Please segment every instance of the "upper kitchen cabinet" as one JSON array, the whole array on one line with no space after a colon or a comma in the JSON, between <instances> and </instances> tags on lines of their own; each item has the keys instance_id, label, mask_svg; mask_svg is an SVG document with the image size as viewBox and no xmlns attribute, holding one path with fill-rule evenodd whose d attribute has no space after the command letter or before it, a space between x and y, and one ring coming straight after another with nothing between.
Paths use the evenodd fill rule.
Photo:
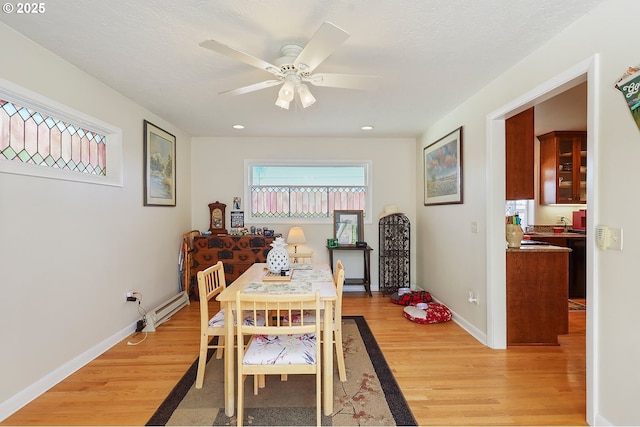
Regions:
<instances>
[{"instance_id":1,"label":"upper kitchen cabinet","mask_svg":"<svg viewBox=\"0 0 640 427\"><path fill-rule=\"evenodd\" d=\"M540 204L586 204L587 148L587 131L553 131L538 137L540 144Z\"/></svg>"},{"instance_id":2,"label":"upper kitchen cabinet","mask_svg":"<svg viewBox=\"0 0 640 427\"><path fill-rule=\"evenodd\" d=\"M534 181L535 177L534 170L534 108L532 107L510 118L505 121L505 138L506 142L505 149L506 171L506 200L511 200L534 199Z\"/></svg>"}]
</instances>

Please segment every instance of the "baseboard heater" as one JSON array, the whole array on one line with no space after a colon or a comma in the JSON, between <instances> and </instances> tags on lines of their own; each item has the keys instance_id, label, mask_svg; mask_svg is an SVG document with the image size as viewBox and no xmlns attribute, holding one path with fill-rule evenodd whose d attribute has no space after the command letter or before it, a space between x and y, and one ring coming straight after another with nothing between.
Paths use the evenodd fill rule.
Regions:
<instances>
[{"instance_id":1,"label":"baseboard heater","mask_svg":"<svg viewBox=\"0 0 640 427\"><path fill-rule=\"evenodd\" d=\"M154 309L147 312L145 316L146 325L143 331L148 332L155 332L157 327L161 324L167 321L178 311L185 306L190 304L188 295L184 290L178 294L172 297Z\"/></svg>"}]
</instances>

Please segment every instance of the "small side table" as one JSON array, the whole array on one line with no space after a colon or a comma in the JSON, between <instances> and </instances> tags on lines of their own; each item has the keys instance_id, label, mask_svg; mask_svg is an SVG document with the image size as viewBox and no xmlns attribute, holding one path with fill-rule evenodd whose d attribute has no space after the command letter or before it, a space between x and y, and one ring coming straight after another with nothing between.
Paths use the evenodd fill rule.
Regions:
<instances>
[{"instance_id":1,"label":"small side table","mask_svg":"<svg viewBox=\"0 0 640 427\"><path fill-rule=\"evenodd\" d=\"M348 246L328 247L327 248L329 252L330 264L333 273L334 257L334 251L362 251L363 255L363 278L345 278L344 285L363 285L369 296L372 296L371 290L370 257L371 252L373 249L368 245L365 247Z\"/></svg>"}]
</instances>

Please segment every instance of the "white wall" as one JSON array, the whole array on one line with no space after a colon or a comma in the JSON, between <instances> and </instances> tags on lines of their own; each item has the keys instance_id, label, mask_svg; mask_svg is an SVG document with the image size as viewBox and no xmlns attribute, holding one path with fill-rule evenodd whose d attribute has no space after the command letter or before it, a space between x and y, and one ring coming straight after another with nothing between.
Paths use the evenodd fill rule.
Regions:
<instances>
[{"instance_id":1,"label":"white wall","mask_svg":"<svg viewBox=\"0 0 640 427\"><path fill-rule=\"evenodd\" d=\"M133 332L132 325L140 317L134 304L124 302L124 291L134 289L143 292L143 305L152 308L177 291L177 258L181 235L190 225L190 137L78 69L62 60L0 23L0 49L5 60L0 68L0 77L121 129L123 134L124 185L120 188L0 173L0 320L2 347L0 354L0 419L9 414L87 359L103 350L109 343ZM148 120L177 136L177 207L143 207L143 118Z\"/></svg>"},{"instance_id":2,"label":"white wall","mask_svg":"<svg viewBox=\"0 0 640 427\"><path fill-rule=\"evenodd\" d=\"M352 139L328 138L192 138L192 217L194 229L207 230L209 226L208 204L217 201L227 204L227 229L230 223L229 218L233 196L244 196L244 159L369 160L373 161L373 221L365 225L364 238L374 250L371 255L372 290L378 288L378 217L385 205L394 204L414 223L415 215L415 164L414 157L416 140L409 138L394 138L384 139L362 138ZM313 250L315 262L329 262L326 240L333 237L333 224L300 224L303 228L307 242L299 251ZM344 251L335 253L334 257L344 259L347 277L362 277L362 257ZM268 224L271 229L283 233L285 238L292 224ZM412 250L412 282L415 283L415 254ZM412 247L414 247L415 228L412 228ZM345 291L360 289L354 288L345 287Z\"/></svg>"},{"instance_id":3,"label":"white wall","mask_svg":"<svg viewBox=\"0 0 640 427\"><path fill-rule=\"evenodd\" d=\"M488 149L486 116L585 60L599 54L599 80L593 83L600 88L599 104L591 106L595 119L589 126L600 142L596 153L595 212L599 217L589 217L590 233L597 221L615 227L624 227L624 251L598 251L591 236L587 239L596 276L587 279L595 287L589 297L593 312L588 313L587 321L594 330L587 342L595 341L595 352L589 355L588 366L594 363L594 375L588 378L591 389L588 399L592 412L587 421L601 425L639 425L640 421L637 404L640 393L640 371L637 367L640 351L637 329L640 319L636 301L640 298L640 288L637 283L637 260L640 256L640 223L636 220L640 202L633 195L633 185L640 181L640 170L637 165L640 154L640 132L632 119L620 92L614 88L615 82L628 66L640 64L640 55L637 50L628 48L636 38L630 17L640 15L640 3L633 0L610 0L595 9L429 129L417 147L416 158L420 158L422 148L460 125L464 126L464 168L465 204L459 205L418 208L416 212L418 235L417 251L418 277L430 278L429 288L474 327L487 332L486 279L486 250L488 238L503 238L504 230L500 228L498 237L486 235L487 211L497 211L485 201L501 189L488 189L486 184L490 176L499 182L500 173L489 169ZM476 287L482 299L479 308L466 302L466 291ZM479 219L481 226L479 235L471 234L469 223ZM415 197L421 197L422 185L419 179ZM490 218L494 224L501 218Z\"/></svg>"}]
</instances>

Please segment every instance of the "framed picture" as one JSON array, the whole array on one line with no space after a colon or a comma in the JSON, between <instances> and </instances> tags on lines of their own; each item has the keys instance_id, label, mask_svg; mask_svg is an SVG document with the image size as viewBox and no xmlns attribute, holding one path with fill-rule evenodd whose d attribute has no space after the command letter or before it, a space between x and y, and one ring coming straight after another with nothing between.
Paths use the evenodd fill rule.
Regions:
<instances>
[{"instance_id":1,"label":"framed picture","mask_svg":"<svg viewBox=\"0 0 640 427\"><path fill-rule=\"evenodd\" d=\"M423 149L424 167L424 205L463 204L462 171L462 127L459 128L433 143Z\"/></svg>"},{"instance_id":2,"label":"framed picture","mask_svg":"<svg viewBox=\"0 0 640 427\"><path fill-rule=\"evenodd\" d=\"M230 214L231 224L231 228L244 228L244 212L242 211L231 211Z\"/></svg>"},{"instance_id":3,"label":"framed picture","mask_svg":"<svg viewBox=\"0 0 640 427\"><path fill-rule=\"evenodd\" d=\"M176 206L176 140L175 136L154 125L144 119L144 206Z\"/></svg>"},{"instance_id":4,"label":"framed picture","mask_svg":"<svg viewBox=\"0 0 640 427\"><path fill-rule=\"evenodd\" d=\"M237 196L233 197L233 210L240 210L242 209L241 204L241 197Z\"/></svg>"},{"instance_id":5,"label":"framed picture","mask_svg":"<svg viewBox=\"0 0 640 427\"><path fill-rule=\"evenodd\" d=\"M363 241L364 228L363 225L363 210L336 210L334 213L334 236L337 240L339 245L355 245L357 241Z\"/></svg>"}]
</instances>

